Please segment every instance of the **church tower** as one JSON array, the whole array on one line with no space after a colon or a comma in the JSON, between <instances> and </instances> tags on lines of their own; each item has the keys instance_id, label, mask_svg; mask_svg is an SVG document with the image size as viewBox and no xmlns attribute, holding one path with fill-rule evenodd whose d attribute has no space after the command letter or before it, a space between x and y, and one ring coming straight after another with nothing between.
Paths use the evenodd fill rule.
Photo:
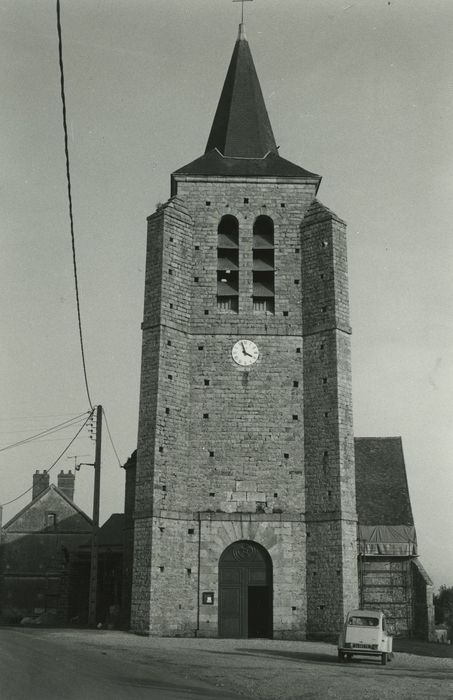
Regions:
<instances>
[{"instance_id":1,"label":"church tower","mask_svg":"<svg viewBox=\"0 0 453 700\"><path fill-rule=\"evenodd\" d=\"M322 178L280 157L242 23L203 156L173 172L171 198L149 217L147 249L135 508L131 628L144 634L302 639L337 632L347 610L358 605L354 454L352 422L350 343L345 223L315 198Z\"/></svg>"}]
</instances>

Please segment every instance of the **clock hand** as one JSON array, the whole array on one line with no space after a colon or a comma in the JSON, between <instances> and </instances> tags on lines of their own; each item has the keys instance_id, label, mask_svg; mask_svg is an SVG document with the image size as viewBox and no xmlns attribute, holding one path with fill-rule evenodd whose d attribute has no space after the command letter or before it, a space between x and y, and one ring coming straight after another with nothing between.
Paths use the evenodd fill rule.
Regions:
<instances>
[{"instance_id":1,"label":"clock hand","mask_svg":"<svg viewBox=\"0 0 453 700\"><path fill-rule=\"evenodd\" d=\"M248 356L252 357L252 355L246 351L244 343L245 342L241 342L242 347L243 351L243 354Z\"/></svg>"}]
</instances>

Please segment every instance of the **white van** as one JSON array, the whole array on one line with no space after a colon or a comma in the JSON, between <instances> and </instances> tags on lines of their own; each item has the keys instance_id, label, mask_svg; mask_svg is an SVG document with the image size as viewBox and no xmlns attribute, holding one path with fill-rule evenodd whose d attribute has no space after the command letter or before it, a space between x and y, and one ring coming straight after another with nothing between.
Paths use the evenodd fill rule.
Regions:
<instances>
[{"instance_id":1,"label":"white van","mask_svg":"<svg viewBox=\"0 0 453 700\"><path fill-rule=\"evenodd\" d=\"M384 614L380 612L367 610L351 610L347 615L342 632L340 634L338 645L338 660L343 661L349 660L354 656L380 656L382 665L386 664L393 657L392 646L393 637L387 634Z\"/></svg>"}]
</instances>

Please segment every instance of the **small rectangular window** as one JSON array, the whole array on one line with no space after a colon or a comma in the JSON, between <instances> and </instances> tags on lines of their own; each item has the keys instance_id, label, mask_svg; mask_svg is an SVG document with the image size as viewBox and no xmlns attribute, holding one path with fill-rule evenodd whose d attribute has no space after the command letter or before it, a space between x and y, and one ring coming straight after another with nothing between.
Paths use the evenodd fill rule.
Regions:
<instances>
[{"instance_id":1,"label":"small rectangular window","mask_svg":"<svg viewBox=\"0 0 453 700\"><path fill-rule=\"evenodd\" d=\"M46 527L50 529L55 529L57 521L57 518L56 513L55 513L50 512L46 513Z\"/></svg>"}]
</instances>

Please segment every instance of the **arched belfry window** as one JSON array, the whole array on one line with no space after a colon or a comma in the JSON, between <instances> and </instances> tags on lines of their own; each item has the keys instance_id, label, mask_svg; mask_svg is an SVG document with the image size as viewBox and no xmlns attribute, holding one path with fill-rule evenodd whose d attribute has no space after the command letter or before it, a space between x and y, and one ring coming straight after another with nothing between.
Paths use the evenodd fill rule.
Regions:
<instances>
[{"instance_id":1,"label":"arched belfry window","mask_svg":"<svg viewBox=\"0 0 453 700\"><path fill-rule=\"evenodd\" d=\"M253 229L253 311L274 313L274 226L273 221L270 217L262 215L256 218Z\"/></svg>"},{"instance_id":2,"label":"arched belfry window","mask_svg":"<svg viewBox=\"0 0 453 700\"><path fill-rule=\"evenodd\" d=\"M239 279L239 226L238 221L233 215L226 215L221 218L218 228L217 253L217 306L219 310L238 312Z\"/></svg>"}]
</instances>

